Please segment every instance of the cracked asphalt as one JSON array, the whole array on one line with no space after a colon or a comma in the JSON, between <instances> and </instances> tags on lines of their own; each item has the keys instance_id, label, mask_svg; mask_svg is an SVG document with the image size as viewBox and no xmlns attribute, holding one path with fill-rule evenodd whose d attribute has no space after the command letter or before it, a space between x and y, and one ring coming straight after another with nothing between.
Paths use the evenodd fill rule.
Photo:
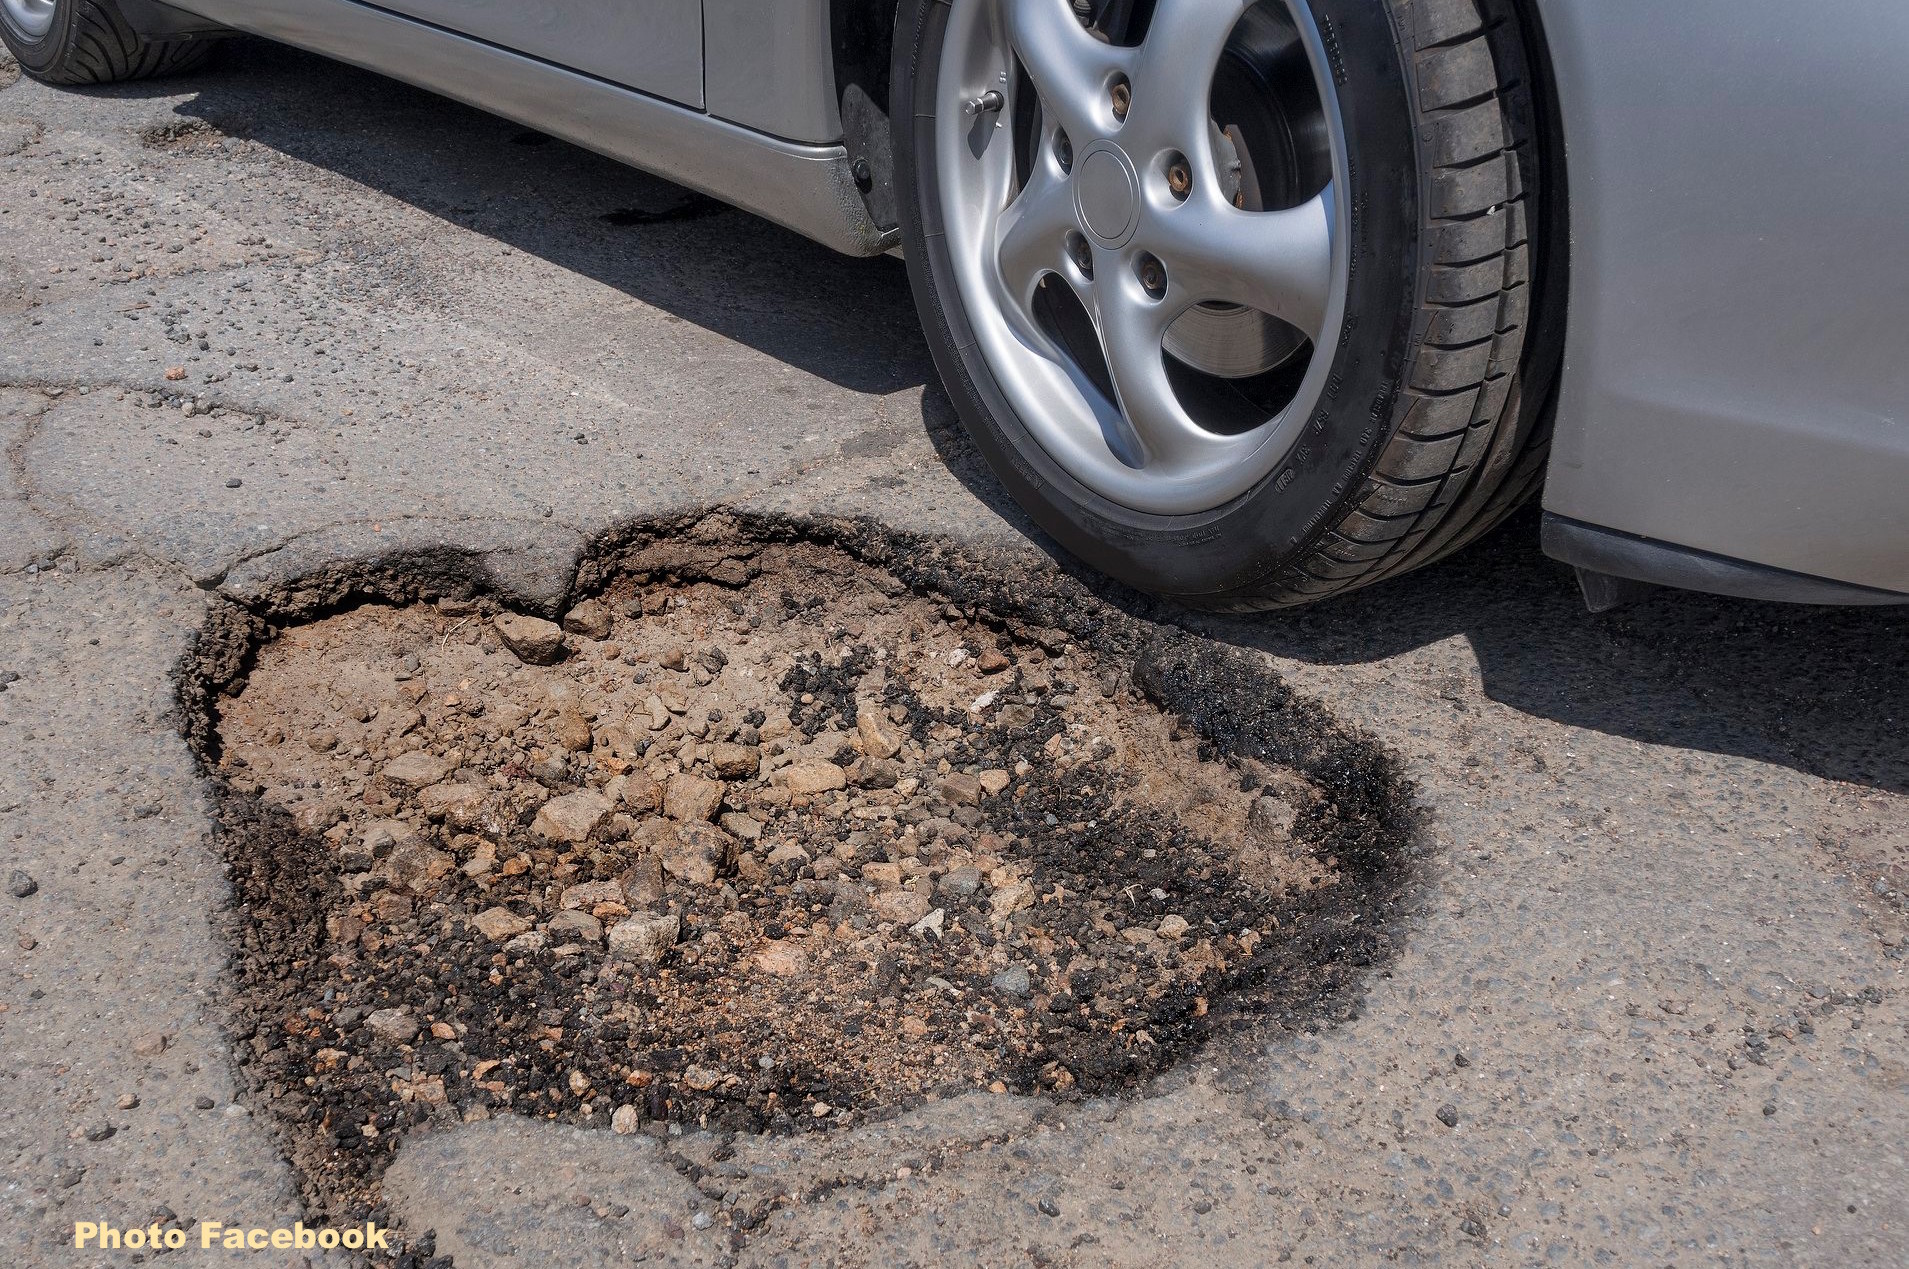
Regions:
<instances>
[{"instance_id":1,"label":"cracked asphalt","mask_svg":"<svg viewBox=\"0 0 1909 1269\"><path fill-rule=\"evenodd\" d=\"M222 1025L224 884L204 788L176 728L170 674L217 593L246 599L339 564L450 550L499 594L548 612L564 600L586 543L615 526L718 506L821 518L852 515L951 540L1006 572L1060 568L967 449L932 375L897 261L855 261L508 123L291 51L240 41L208 74L82 93L0 76L0 832L9 882L0 906L0 1248L20 1266L100 1263L69 1246L75 1219L272 1221L297 1216L295 1179L240 1095ZM772 1168L804 1196L737 1247L695 1218L714 1201L665 1162L658 1143L504 1117L412 1139L386 1180L393 1206L461 1265L680 1263L1901 1265L1909 1262L1909 919L1909 623L1900 612L1787 609L1670 593L1600 618L1583 614L1568 573L1540 557L1528 515L1450 563L1307 613L1220 621L1109 599L1265 657L1293 686L1400 754L1425 807L1426 884L1399 958L1375 971L1356 1017L1312 1034L1254 1036L1183 1068L1137 1100L1060 1104L981 1094L822 1139L670 1140L718 1178Z\"/></svg>"}]
</instances>

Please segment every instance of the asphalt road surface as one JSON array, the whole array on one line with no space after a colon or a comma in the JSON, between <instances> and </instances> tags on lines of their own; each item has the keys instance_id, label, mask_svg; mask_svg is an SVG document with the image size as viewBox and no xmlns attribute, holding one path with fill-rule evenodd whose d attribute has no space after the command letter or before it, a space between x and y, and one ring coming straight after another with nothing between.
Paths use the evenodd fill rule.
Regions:
<instances>
[{"instance_id":1,"label":"asphalt road surface","mask_svg":"<svg viewBox=\"0 0 1909 1269\"><path fill-rule=\"evenodd\" d=\"M773 227L502 121L291 51L237 42L212 71L180 82L53 92L0 75L0 842L0 1245L18 1266L124 1262L70 1247L75 1220L218 1219L264 1225L298 1216L296 1179L240 1093L222 1010L224 882L204 783L175 727L171 674L216 594L253 595L346 562L452 547L497 593L530 608L560 605L585 545L616 525L715 506L816 517L855 515L950 540L1006 570L1051 567L1047 544L1016 514L961 438L926 357L899 262L844 260ZM1902 1265L1909 1262L1909 921L1909 624L1899 612L1792 609L1673 594L1591 618L1525 516L1455 561L1302 614L1224 621L1151 613L1267 658L1288 682L1399 754L1425 808L1426 884L1397 958L1375 967L1356 1018L1194 1061L1135 1098L1082 1104L979 1094L839 1134L728 1142L726 1166L797 1176L803 1196L737 1245L709 1215L720 1201L661 1162L656 1142L502 1116L410 1140L385 1182L392 1210L464 1265L681 1263Z\"/></svg>"}]
</instances>

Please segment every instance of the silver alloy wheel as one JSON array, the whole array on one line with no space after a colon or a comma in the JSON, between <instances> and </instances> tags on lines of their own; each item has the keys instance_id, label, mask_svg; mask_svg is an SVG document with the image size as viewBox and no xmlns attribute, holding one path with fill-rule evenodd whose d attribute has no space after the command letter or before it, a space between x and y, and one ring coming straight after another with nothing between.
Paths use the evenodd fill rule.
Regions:
<instances>
[{"instance_id":1,"label":"silver alloy wheel","mask_svg":"<svg viewBox=\"0 0 1909 1269\"><path fill-rule=\"evenodd\" d=\"M1303 0L1263 0L1302 46L1331 168L1321 187L1274 211L1245 210L1228 180L1243 158L1210 108L1216 70L1252 0L1159 0L1143 40L1132 48L1108 43L1080 24L1068 0L953 0L939 69L936 109L937 176L956 285L988 366L1038 444L1075 479L1110 501L1141 512L1178 516L1216 508L1262 481L1292 447L1322 394L1343 320L1348 279L1344 136L1319 36ZM1215 430L1188 407L1175 367L1204 335L1216 332L1213 374L1242 359L1241 315L1247 317L1245 371L1263 337L1254 312L1279 320L1310 357L1279 408L1241 428ZM1093 348L1082 348L1057 331L1049 286L1066 286L1091 324ZM1017 160L1015 120L1031 107L1037 121Z\"/></svg>"},{"instance_id":2,"label":"silver alloy wheel","mask_svg":"<svg viewBox=\"0 0 1909 1269\"><path fill-rule=\"evenodd\" d=\"M0 0L0 12L14 30L28 40L37 41L45 37L52 25L55 11L55 0Z\"/></svg>"}]
</instances>

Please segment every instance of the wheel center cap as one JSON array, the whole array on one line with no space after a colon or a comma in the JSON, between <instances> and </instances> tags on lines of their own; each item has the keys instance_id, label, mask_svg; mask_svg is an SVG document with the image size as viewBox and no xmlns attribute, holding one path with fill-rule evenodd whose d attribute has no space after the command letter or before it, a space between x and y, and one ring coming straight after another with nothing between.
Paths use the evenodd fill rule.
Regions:
<instances>
[{"instance_id":1,"label":"wheel center cap","mask_svg":"<svg viewBox=\"0 0 1909 1269\"><path fill-rule=\"evenodd\" d=\"M1111 142L1103 140L1088 146L1074 166L1075 206L1084 228L1101 246L1118 249L1132 236L1139 218L1140 204L1139 181L1132 162L1122 150Z\"/></svg>"}]
</instances>

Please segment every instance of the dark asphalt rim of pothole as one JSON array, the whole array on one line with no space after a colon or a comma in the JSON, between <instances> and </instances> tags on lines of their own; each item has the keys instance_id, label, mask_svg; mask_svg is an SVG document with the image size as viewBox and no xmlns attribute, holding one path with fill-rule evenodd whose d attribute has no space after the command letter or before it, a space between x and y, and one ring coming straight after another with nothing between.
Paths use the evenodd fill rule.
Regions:
<instances>
[{"instance_id":1,"label":"dark asphalt rim of pothole","mask_svg":"<svg viewBox=\"0 0 1909 1269\"><path fill-rule=\"evenodd\" d=\"M1296 1030L1313 1030L1356 1016L1365 982L1396 954L1402 920L1414 905L1420 837L1412 787L1388 752L1289 690L1269 666L1144 615L1147 600L1117 608L1076 577L1048 564L1009 572L946 540L896 533L867 520L809 520L715 510L643 522L607 533L585 550L565 605L593 596L633 572L684 584L706 580L717 565L775 544L807 544L836 550L862 566L882 570L919 595L1028 628L1059 629L1103 661L1131 670L1135 685L1159 707L1181 718L1203 740L1203 756L1251 758L1294 769L1326 794L1329 812L1315 828L1314 849L1336 855L1342 879L1236 973L1258 991L1262 1007L1251 1015L1217 1011L1211 1030L1180 1049L1154 1082L1164 1084L1203 1048L1213 1057ZM259 650L283 631L368 603L408 604L442 598L492 598L511 608L522 603L494 587L480 553L443 548L384 558L349 561L270 589L244 602L221 595L182 660L174 676L180 729L211 783L217 835L233 887L232 906L221 915L230 955L240 954L257 905L272 904L281 924L322 927L322 896L280 882L265 851L249 851L270 814L255 797L238 794L218 776L217 701L243 690ZM230 974L225 995L236 1066L252 1106L268 1106L246 1041L273 1022ZM264 1114L315 1216L344 1210L300 1161L309 1131Z\"/></svg>"}]
</instances>

